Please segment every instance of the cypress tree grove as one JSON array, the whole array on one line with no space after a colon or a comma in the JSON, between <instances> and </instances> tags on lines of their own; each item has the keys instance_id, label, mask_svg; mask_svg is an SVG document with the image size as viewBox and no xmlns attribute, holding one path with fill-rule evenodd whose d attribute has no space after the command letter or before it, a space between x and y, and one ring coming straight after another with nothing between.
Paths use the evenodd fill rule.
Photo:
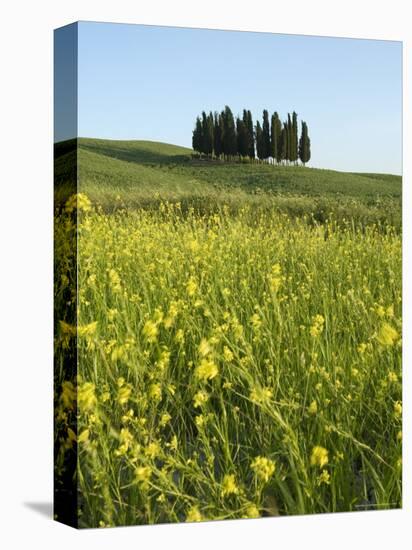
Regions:
<instances>
[{"instance_id":1,"label":"cypress tree grove","mask_svg":"<svg viewBox=\"0 0 412 550\"><path fill-rule=\"evenodd\" d=\"M310 142L310 137L309 139L307 124L302 120L302 127L301 136L299 142L299 157L304 166L308 162L311 157Z\"/></svg>"},{"instance_id":2,"label":"cypress tree grove","mask_svg":"<svg viewBox=\"0 0 412 550\"><path fill-rule=\"evenodd\" d=\"M216 111L208 114L204 111L196 119L192 137L192 148L201 154L231 160L237 155L242 158L247 157L254 160L256 156L261 160L272 159L272 163L292 163L297 164L299 158L303 164L309 161L311 155L307 124L302 120L302 129L300 139L298 135L298 116L296 112L288 113L286 121L282 122L277 112L273 113L270 118L268 111L264 108L262 122L258 121L254 125L251 111L244 109L242 116L234 117L231 109L227 104L220 114Z\"/></svg>"},{"instance_id":3,"label":"cypress tree grove","mask_svg":"<svg viewBox=\"0 0 412 550\"><path fill-rule=\"evenodd\" d=\"M265 108L263 111L263 122L262 126L263 142L263 158L267 159L270 155L270 132L269 117L268 112Z\"/></svg>"}]
</instances>

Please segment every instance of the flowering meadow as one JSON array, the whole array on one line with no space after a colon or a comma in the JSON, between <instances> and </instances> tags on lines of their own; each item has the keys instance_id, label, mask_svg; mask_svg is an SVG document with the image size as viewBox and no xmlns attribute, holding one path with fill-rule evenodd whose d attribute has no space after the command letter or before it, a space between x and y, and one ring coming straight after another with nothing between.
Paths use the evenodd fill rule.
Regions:
<instances>
[{"instance_id":1,"label":"flowering meadow","mask_svg":"<svg viewBox=\"0 0 412 550\"><path fill-rule=\"evenodd\" d=\"M57 268L57 309L63 313L76 303L75 317L63 314L56 321L55 353L57 365L64 364L63 356L76 345L76 373L57 368L56 418L58 443L57 467L62 475L71 457L77 457L78 526L91 527L209 520L395 508L401 506L402 407L401 338L401 235L388 223L353 224L353 220L334 220L333 215L319 224L307 214L295 218L274 209L262 209L246 204L234 213L224 204L209 213L183 207L179 201L160 201L154 208L118 208L108 212L83 192L69 197L56 216ZM78 240L78 255L70 253L70 246Z\"/></svg>"}]
</instances>

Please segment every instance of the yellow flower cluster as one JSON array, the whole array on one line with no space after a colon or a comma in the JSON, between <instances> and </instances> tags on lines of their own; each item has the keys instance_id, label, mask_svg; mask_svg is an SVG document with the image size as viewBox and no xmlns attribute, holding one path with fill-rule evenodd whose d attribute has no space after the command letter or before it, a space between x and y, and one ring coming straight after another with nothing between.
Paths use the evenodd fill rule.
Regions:
<instances>
[{"instance_id":1,"label":"yellow flower cluster","mask_svg":"<svg viewBox=\"0 0 412 550\"><path fill-rule=\"evenodd\" d=\"M267 483L274 473L276 467L275 463L271 460L265 457L258 456L251 462L251 468L255 473L257 477Z\"/></svg>"},{"instance_id":2,"label":"yellow flower cluster","mask_svg":"<svg viewBox=\"0 0 412 550\"><path fill-rule=\"evenodd\" d=\"M328 464L329 459L328 456L328 452L324 447L320 446L315 446L312 450L310 461L311 465L313 466L317 466L321 468Z\"/></svg>"}]
</instances>

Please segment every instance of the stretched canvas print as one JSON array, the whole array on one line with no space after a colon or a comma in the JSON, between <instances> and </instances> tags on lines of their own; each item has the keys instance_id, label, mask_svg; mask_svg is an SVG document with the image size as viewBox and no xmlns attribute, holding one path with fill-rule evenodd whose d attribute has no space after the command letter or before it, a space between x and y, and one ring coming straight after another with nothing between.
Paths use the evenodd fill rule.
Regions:
<instances>
[{"instance_id":1,"label":"stretched canvas print","mask_svg":"<svg viewBox=\"0 0 412 550\"><path fill-rule=\"evenodd\" d=\"M55 519L72 526L86 528L389 509L402 507L401 236L401 160L402 46L400 42L85 22L79 22L55 30L55 167Z\"/></svg>"}]
</instances>

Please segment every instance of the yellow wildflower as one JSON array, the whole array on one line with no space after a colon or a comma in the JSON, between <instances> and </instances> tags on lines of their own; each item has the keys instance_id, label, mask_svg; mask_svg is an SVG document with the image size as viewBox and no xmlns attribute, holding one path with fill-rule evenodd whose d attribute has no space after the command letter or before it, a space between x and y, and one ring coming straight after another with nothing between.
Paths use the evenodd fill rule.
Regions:
<instances>
[{"instance_id":1,"label":"yellow wildflower","mask_svg":"<svg viewBox=\"0 0 412 550\"><path fill-rule=\"evenodd\" d=\"M328 471L324 469L323 469L320 475L317 478L316 483L319 487L322 484L330 484L330 475Z\"/></svg>"},{"instance_id":2,"label":"yellow wildflower","mask_svg":"<svg viewBox=\"0 0 412 550\"><path fill-rule=\"evenodd\" d=\"M199 346L198 350L200 355L203 357L204 357L210 354L213 350L213 349L210 344L207 340L203 338L200 343Z\"/></svg>"},{"instance_id":3,"label":"yellow wildflower","mask_svg":"<svg viewBox=\"0 0 412 550\"><path fill-rule=\"evenodd\" d=\"M160 453L161 452L161 448L158 442L152 442L146 447L145 452L146 456L147 456L152 459L156 458Z\"/></svg>"},{"instance_id":4,"label":"yellow wildflower","mask_svg":"<svg viewBox=\"0 0 412 550\"><path fill-rule=\"evenodd\" d=\"M399 334L392 326L387 323L383 323L380 330L379 334L377 338L379 343L383 346L390 346L394 345L399 338Z\"/></svg>"},{"instance_id":5,"label":"yellow wildflower","mask_svg":"<svg viewBox=\"0 0 412 550\"><path fill-rule=\"evenodd\" d=\"M257 313L256 313L252 315L250 319L252 325L255 330L259 330L262 324L262 321L260 317Z\"/></svg>"},{"instance_id":6,"label":"yellow wildflower","mask_svg":"<svg viewBox=\"0 0 412 550\"><path fill-rule=\"evenodd\" d=\"M257 456L251 464L251 469L255 471L256 476L266 482L268 482L270 478L273 474L275 470L275 463L271 460L265 457Z\"/></svg>"},{"instance_id":7,"label":"yellow wildflower","mask_svg":"<svg viewBox=\"0 0 412 550\"><path fill-rule=\"evenodd\" d=\"M152 469L148 466L141 466L136 468L135 472L135 476L137 481L142 483L145 484L149 481L152 473Z\"/></svg>"},{"instance_id":8,"label":"yellow wildflower","mask_svg":"<svg viewBox=\"0 0 412 550\"><path fill-rule=\"evenodd\" d=\"M193 506L188 512L186 518L186 522L199 522L203 520L203 517L199 510L197 506Z\"/></svg>"},{"instance_id":9,"label":"yellow wildflower","mask_svg":"<svg viewBox=\"0 0 412 550\"><path fill-rule=\"evenodd\" d=\"M319 336L322 332L324 327L324 323L325 321L323 316L319 314L313 318L313 323L311 327L310 328L310 332L311 336L315 338Z\"/></svg>"},{"instance_id":10,"label":"yellow wildflower","mask_svg":"<svg viewBox=\"0 0 412 550\"><path fill-rule=\"evenodd\" d=\"M209 396L206 392L199 390L195 395L193 399L195 408L201 407L202 405L208 401L209 397Z\"/></svg>"},{"instance_id":11,"label":"yellow wildflower","mask_svg":"<svg viewBox=\"0 0 412 550\"><path fill-rule=\"evenodd\" d=\"M391 370L388 374L388 378L389 382L394 383L398 381L398 377L396 373L392 371Z\"/></svg>"},{"instance_id":12,"label":"yellow wildflower","mask_svg":"<svg viewBox=\"0 0 412 550\"><path fill-rule=\"evenodd\" d=\"M231 351L229 347L225 346L224 345L223 351L223 355L225 360L229 362L233 360L234 356L233 352Z\"/></svg>"},{"instance_id":13,"label":"yellow wildflower","mask_svg":"<svg viewBox=\"0 0 412 550\"><path fill-rule=\"evenodd\" d=\"M84 382L78 389L78 401L79 409L86 411L93 409L96 403L95 385L90 382Z\"/></svg>"},{"instance_id":14,"label":"yellow wildflower","mask_svg":"<svg viewBox=\"0 0 412 550\"><path fill-rule=\"evenodd\" d=\"M316 400L313 400L309 406L308 409L308 413L314 415L317 413L318 409L317 403Z\"/></svg>"},{"instance_id":15,"label":"yellow wildflower","mask_svg":"<svg viewBox=\"0 0 412 550\"><path fill-rule=\"evenodd\" d=\"M166 426L170 421L171 419L171 415L167 412L161 416L160 425L162 427Z\"/></svg>"},{"instance_id":16,"label":"yellow wildflower","mask_svg":"<svg viewBox=\"0 0 412 550\"><path fill-rule=\"evenodd\" d=\"M249 505L248 505L243 516L243 518L247 519L247 518L251 519L260 517L260 513L258 508L255 504L251 504Z\"/></svg>"},{"instance_id":17,"label":"yellow wildflower","mask_svg":"<svg viewBox=\"0 0 412 550\"><path fill-rule=\"evenodd\" d=\"M223 497L227 495L233 494L237 494L239 493L239 489L237 485L235 480L235 476L232 474L226 474L223 479L222 484L222 495Z\"/></svg>"},{"instance_id":18,"label":"yellow wildflower","mask_svg":"<svg viewBox=\"0 0 412 550\"><path fill-rule=\"evenodd\" d=\"M153 343L156 342L158 334L158 329L157 324L150 320L147 320L143 328L143 334L146 338L149 343Z\"/></svg>"},{"instance_id":19,"label":"yellow wildflower","mask_svg":"<svg viewBox=\"0 0 412 550\"><path fill-rule=\"evenodd\" d=\"M130 397L132 390L132 386L123 382L122 381L119 385L119 380L118 383L119 386L118 391L117 398L119 405L123 405L127 403Z\"/></svg>"},{"instance_id":20,"label":"yellow wildflower","mask_svg":"<svg viewBox=\"0 0 412 550\"><path fill-rule=\"evenodd\" d=\"M113 290L113 291L118 292L121 290L121 280L119 275L114 269L110 269L109 272L109 278L110 284Z\"/></svg>"},{"instance_id":21,"label":"yellow wildflower","mask_svg":"<svg viewBox=\"0 0 412 550\"><path fill-rule=\"evenodd\" d=\"M159 383L155 383L151 385L149 389L149 397L156 401L161 401L162 397L162 392L161 387Z\"/></svg>"},{"instance_id":22,"label":"yellow wildflower","mask_svg":"<svg viewBox=\"0 0 412 550\"><path fill-rule=\"evenodd\" d=\"M211 380L217 376L219 371L217 365L213 361L213 360L205 358L201 360L200 365L196 369L196 375L198 379L203 380Z\"/></svg>"},{"instance_id":23,"label":"yellow wildflower","mask_svg":"<svg viewBox=\"0 0 412 550\"><path fill-rule=\"evenodd\" d=\"M79 193L71 195L65 204L65 212L70 213L77 209L78 211L82 210L86 212L91 210L91 202L89 198L83 193Z\"/></svg>"},{"instance_id":24,"label":"yellow wildflower","mask_svg":"<svg viewBox=\"0 0 412 550\"><path fill-rule=\"evenodd\" d=\"M187 293L190 297L194 296L196 292L198 287L195 279L193 278L195 277L190 277L186 285L186 289Z\"/></svg>"},{"instance_id":25,"label":"yellow wildflower","mask_svg":"<svg viewBox=\"0 0 412 550\"><path fill-rule=\"evenodd\" d=\"M400 401L396 401L394 404L394 413L395 417L400 417L402 414L402 404Z\"/></svg>"},{"instance_id":26,"label":"yellow wildflower","mask_svg":"<svg viewBox=\"0 0 412 550\"><path fill-rule=\"evenodd\" d=\"M95 334L97 327L97 321L92 322L86 325L78 325L77 330L78 337L89 337Z\"/></svg>"},{"instance_id":27,"label":"yellow wildflower","mask_svg":"<svg viewBox=\"0 0 412 550\"><path fill-rule=\"evenodd\" d=\"M272 391L268 388L253 388L250 394L250 397L251 401L257 404L267 404L270 400L272 396Z\"/></svg>"},{"instance_id":28,"label":"yellow wildflower","mask_svg":"<svg viewBox=\"0 0 412 550\"><path fill-rule=\"evenodd\" d=\"M328 451L323 447L319 446L315 446L312 451L310 462L312 466L318 466L321 468L327 464L328 462Z\"/></svg>"}]
</instances>

